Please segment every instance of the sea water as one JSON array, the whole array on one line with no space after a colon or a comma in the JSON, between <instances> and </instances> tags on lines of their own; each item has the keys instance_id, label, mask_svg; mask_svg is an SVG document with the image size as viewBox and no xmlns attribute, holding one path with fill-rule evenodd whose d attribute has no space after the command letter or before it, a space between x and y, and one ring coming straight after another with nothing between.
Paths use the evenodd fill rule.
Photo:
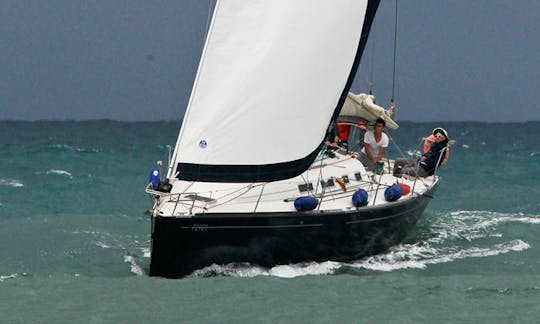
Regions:
<instances>
[{"instance_id":1,"label":"sea water","mask_svg":"<svg viewBox=\"0 0 540 324\"><path fill-rule=\"evenodd\" d=\"M124 123L111 121L17 122L4 121L0 126L0 323L194 323L207 322L224 323L283 322L287 323L392 322L536 323L540 315L540 122L511 124L455 123L402 123L399 131L388 131L391 138L389 153L392 157L409 156L419 149L419 142L436 126L446 127L453 141L450 160L440 171L441 185L420 221L404 242L385 253L347 263L329 262L293 264L264 268L248 264L217 265L198 270L190 277L177 280L148 277L150 221L143 212L152 206L144 191L150 170L158 160L167 161L169 147L175 145L180 122L154 122Z\"/></svg>"}]
</instances>

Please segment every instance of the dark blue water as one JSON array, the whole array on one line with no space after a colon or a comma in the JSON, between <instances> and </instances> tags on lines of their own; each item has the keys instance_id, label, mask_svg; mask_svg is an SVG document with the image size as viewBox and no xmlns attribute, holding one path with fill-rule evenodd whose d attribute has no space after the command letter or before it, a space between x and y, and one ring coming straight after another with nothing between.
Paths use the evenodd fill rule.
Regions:
<instances>
[{"instance_id":1,"label":"dark blue water","mask_svg":"<svg viewBox=\"0 0 540 324\"><path fill-rule=\"evenodd\" d=\"M159 160L167 160L167 145L175 145L179 122L125 123L109 121L73 122L0 122L0 312L5 323L54 322L82 322L101 323L124 322L334 322L513 322L534 323L540 316L540 148L540 123L504 124L460 123L402 123L400 130L388 132L400 149L391 144L390 155L394 157L414 151L421 139L436 126L444 126L456 142L452 147L450 162L439 172L443 179L435 198L406 242L386 253L347 264L331 262L286 265L267 269L246 265L218 266L200 270L197 275L180 281L148 277L150 223L143 213L151 205L144 191L149 169Z\"/></svg>"}]
</instances>

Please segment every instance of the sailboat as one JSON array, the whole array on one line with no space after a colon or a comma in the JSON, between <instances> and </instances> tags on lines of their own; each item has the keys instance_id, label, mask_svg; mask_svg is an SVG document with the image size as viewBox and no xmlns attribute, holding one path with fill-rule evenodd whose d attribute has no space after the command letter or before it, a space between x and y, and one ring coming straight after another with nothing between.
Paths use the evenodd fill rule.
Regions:
<instances>
[{"instance_id":1,"label":"sailboat","mask_svg":"<svg viewBox=\"0 0 540 324\"><path fill-rule=\"evenodd\" d=\"M372 122L379 116L398 126L383 109L374 104L372 96L349 93L379 4L378 0L293 1L283 0L221 0L216 3L191 95L175 147L165 173L159 167L152 171L146 191L152 198L150 275L172 278L182 277L213 264L247 263L268 267L276 265L325 260L348 261L382 252L402 241L420 217L434 193L439 181L436 175L420 179L395 178L389 170L393 161L387 160L383 171L368 171L357 158L356 153L338 150L331 156L325 153L324 140L331 124L337 120L343 107L347 106L345 117ZM410 193L403 192L404 185L410 188Z\"/></svg>"}]
</instances>

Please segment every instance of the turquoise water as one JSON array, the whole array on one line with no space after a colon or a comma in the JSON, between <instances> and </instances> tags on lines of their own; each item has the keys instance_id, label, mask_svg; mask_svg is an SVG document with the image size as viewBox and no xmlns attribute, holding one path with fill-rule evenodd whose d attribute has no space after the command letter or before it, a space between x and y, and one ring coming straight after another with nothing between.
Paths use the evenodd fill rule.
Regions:
<instances>
[{"instance_id":1,"label":"turquoise water","mask_svg":"<svg viewBox=\"0 0 540 324\"><path fill-rule=\"evenodd\" d=\"M200 270L192 277L175 280L148 277L150 223L143 212L150 207L150 201L143 191L149 170L158 159L167 160L167 145L174 145L179 127L178 122L126 123L107 121L77 122L0 122L0 310L2 323L84 323L173 322L177 323L222 322L288 322L292 323L331 322L443 322L536 323L540 313L540 122L516 124L448 123L402 123L402 129L390 133L406 155L414 150L420 139L436 126L444 126L455 141L449 164L441 170L442 184L419 224L405 242L386 253L346 264L330 262L288 265L265 269L245 264L212 267ZM392 147L389 153L395 158L399 151Z\"/></svg>"}]
</instances>

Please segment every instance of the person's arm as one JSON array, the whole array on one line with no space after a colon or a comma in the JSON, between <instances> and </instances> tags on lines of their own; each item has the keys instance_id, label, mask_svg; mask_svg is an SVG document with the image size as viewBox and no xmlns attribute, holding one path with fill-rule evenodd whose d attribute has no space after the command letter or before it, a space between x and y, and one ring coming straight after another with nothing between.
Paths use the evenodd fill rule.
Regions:
<instances>
[{"instance_id":1,"label":"person's arm","mask_svg":"<svg viewBox=\"0 0 540 324\"><path fill-rule=\"evenodd\" d=\"M329 140L325 141L325 145L329 147L336 147L339 143L340 139L339 141L339 136L335 136L333 139L333 142L327 141Z\"/></svg>"},{"instance_id":2,"label":"person's arm","mask_svg":"<svg viewBox=\"0 0 540 324\"><path fill-rule=\"evenodd\" d=\"M381 142L379 148L377 157L374 160L374 162L379 162L382 160L382 156L383 158L387 145L388 147L389 141L389 140L386 134L384 132L382 135Z\"/></svg>"},{"instance_id":3,"label":"person's arm","mask_svg":"<svg viewBox=\"0 0 540 324\"><path fill-rule=\"evenodd\" d=\"M378 162L381 161L385 151L385 147L380 146L379 151L377 156L374 161L374 162Z\"/></svg>"},{"instance_id":4,"label":"person's arm","mask_svg":"<svg viewBox=\"0 0 540 324\"><path fill-rule=\"evenodd\" d=\"M419 160L420 162L424 162L426 160L430 153L429 153L430 151L427 152L421 155L420 159Z\"/></svg>"},{"instance_id":5,"label":"person's arm","mask_svg":"<svg viewBox=\"0 0 540 324\"><path fill-rule=\"evenodd\" d=\"M369 143L364 142L364 146L365 152L369 159L374 161L375 163L374 158L371 152L371 145L370 147Z\"/></svg>"}]
</instances>

